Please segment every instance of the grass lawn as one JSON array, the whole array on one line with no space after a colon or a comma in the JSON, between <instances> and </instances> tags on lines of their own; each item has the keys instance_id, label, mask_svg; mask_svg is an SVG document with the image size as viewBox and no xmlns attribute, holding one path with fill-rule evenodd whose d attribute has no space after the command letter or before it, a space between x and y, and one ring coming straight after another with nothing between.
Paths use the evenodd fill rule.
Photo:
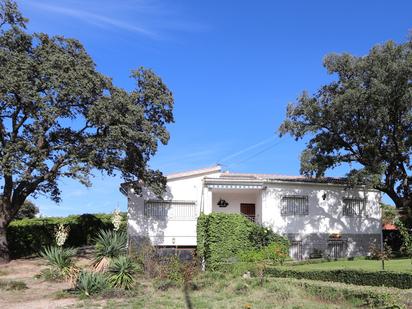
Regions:
<instances>
[{"instance_id":1,"label":"grass lawn","mask_svg":"<svg viewBox=\"0 0 412 309\"><path fill-rule=\"evenodd\" d=\"M297 270L328 270L347 269L351 269L371 271L381 271L381 261L371 260L356 259L352 261L336 261L320 263L312 264L307 264L291 266L285 266L288 267L292 267ZM385 261L385 270L389 271L404 272L412 272L412 265L410 259L397 259L393 260Z\"/></svg>"}]
</instances>

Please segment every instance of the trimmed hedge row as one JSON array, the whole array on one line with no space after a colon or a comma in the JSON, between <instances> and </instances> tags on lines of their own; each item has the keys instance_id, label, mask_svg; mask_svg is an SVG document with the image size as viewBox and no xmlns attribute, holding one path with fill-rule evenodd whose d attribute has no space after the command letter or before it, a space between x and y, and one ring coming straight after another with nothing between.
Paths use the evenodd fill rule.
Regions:
<instances>
[{"instance_id":1,"label":"trimmed hedge row","mask_svg":"<svg viewBox=\"0 0 412 309\"><path fill-rule=\"evenodd\" d=\"M65 245L75 247L91 244L92 240L100 229L113 229L112 220L112 214L84 214L82 215L74 215L62 218L55 217L51 218L37 218L12 221L7 228L7 238L11 257L16 258L33 255L38 253L42 247L54 244L55 240L54 237L55 229L60 223L70 227L69 235ZM123 214L124 219L127 215Z\"/></svg>"},{"instance_id":2,"label":"trimmed hedge row","mask_svg":"<svg viewBox=\"0 0 412 309\"><path fill-rule=\"evenodd\" d=\"M286 268L279 268L273 267L266 270L267 275L275 277L288 278L305 279L327 281L366 286L380 286L393 287L403 289L407 289L412 288L412 274L406 273L383 271L367 271L343 269L341 270L297 270Z\"/></svg>"},{"instance_id":3,"label":"trimmed hedge row","mask_svg":"<svg viewBox=\"0 0 412 309\"><path fill-rule=\"evenodd\" d=\"M234 262L240 252L262 248L270 243L277 242L284 242L287 247L289 243L287 239L274 233L269 229L263 227L252 222L244 216L240 214L213 213L208 215L203 214L198 218L197 227L197 254L200 259L204 259L207 270L217 270L223 267L227 267L228 263Z\"/></svg>"},{"instance_id":4,"label":"trimmed hedge row","mask_svg":"<svg viewBox=\"0 0 412 309\"><path fill-rule=\"evenodd\" d=\"M326 301L332 302L341 301L354 301L361 302L360 306L372 307L373 308L406 308L406 305L402 301L402 292L399 290L391 288L359 286L340 283L336 283L332 284L324 282L306 280L286 279L282 279L286 283L305 290L309 294Z\"/></svg>"}]
</instances>

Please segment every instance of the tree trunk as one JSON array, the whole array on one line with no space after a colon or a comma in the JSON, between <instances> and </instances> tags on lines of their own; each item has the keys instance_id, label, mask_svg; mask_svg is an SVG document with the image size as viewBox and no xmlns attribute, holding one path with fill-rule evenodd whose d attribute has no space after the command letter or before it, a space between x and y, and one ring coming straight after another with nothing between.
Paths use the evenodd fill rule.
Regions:
<instances>
[{"instance_id":1,"label":"tree trunk","mask_svg":"<svg viewBox=\"0 0 412 309\"><path fill-rule=\"evenodd\" d=\"M9 251L8 244L6 236L7 221L5 217L1 215L0 216L0 264L2 264L6 263L10 261Z\"/></svg>"}]
</instances>

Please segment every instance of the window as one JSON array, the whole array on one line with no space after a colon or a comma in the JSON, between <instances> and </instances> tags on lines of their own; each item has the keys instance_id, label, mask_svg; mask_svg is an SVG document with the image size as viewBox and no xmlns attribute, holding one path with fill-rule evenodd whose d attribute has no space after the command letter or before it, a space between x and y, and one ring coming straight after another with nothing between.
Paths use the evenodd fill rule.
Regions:
<instances>
[{"instance_id":1,"label":"window","mask_svg":"<svg viewBox=\"0 0 412 309\"><path fill-rule=\"evenodd\" d=\"M343 208L343 214L344 216L357 217L364 215L365 211L365 201L364 199L356 198L347 198L343 200L344 205Z\"/></svg>"},{"instance_id":2,"label":"window","mask_svg":"<svg viewBox=\"0 0 412 309\"><path fill-rule=\"evenodd\" d=\"M158 219L165 218L191 219L192 219L197 217L197 213L196 204L194 201L174 201L154 200L150 200L145 202L144 207L144 215L147 217L160 218Z\"/></svg>"},{"instance_id":3,"label":"window","mask_svg":"<svg viewBox=\"0 0 412 309\"><path fill-rule=\"evenodd\" d=\"M308 215L309 211L308 210L308 196L284 196L281 201L281 214L285 216L292 215Z\"/></svg>"}]
</instances>

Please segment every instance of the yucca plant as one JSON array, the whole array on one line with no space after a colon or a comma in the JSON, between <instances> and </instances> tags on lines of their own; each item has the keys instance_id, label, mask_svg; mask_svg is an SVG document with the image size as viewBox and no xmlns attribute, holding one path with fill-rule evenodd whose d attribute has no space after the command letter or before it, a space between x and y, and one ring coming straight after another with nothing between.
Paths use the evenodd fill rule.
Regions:
<instances>
[{"instance_id":1,"label":"yucca plant","mask_svg":"<svg viewBox=\"0 0 412 309\"><path fill-rule=\"evenodd\" d=\"M100 292L104 290L108 287L107 279L104 274L93 272L85 271L81 271L76 281L75 289L80 293L89 296Z\"/></svg>"},{"instance_id":2,"label":"yucca plant","mask_svg":"<svg viewBox=\"0 0 412 309\"><path fill-rule=\"evenodd\" d=\"M112 259L116 258L126 253L127 240L127 236L124 231L100 230L95 240L96 241L95 248L95 258L93 262L93 267L98 271L105 271L109 265Z\"/></svg>"},{"instance_id":3,"label":"yucca plant","mask_svg":"<svg viewBox=\"0 0 412 309\"><path fill-rule=\"evenodd\" d=\"M75 265L73 259L76 254L76 249L70 248L66 248L55 246L46 247L40 252L41 256L47 260L52 269L50 270L57 272L59 276L58 276L73 282L76 278L78 273L78 269Z\"/></svg>"},{"instance_id":4,"label":"yucca plant","mask_svg":"<svg viewBox=\"0 0 412 309\"><path fill-rule=\"evenodd\" d=\"M125 256L121 256L112 260L109 267L109 275L108 280L111 286L111 287L122 288L127 290L133 287L135 281L133 276L136 272L137 268L133 261L129 257Z\"/></svg>"}]
</instances>

